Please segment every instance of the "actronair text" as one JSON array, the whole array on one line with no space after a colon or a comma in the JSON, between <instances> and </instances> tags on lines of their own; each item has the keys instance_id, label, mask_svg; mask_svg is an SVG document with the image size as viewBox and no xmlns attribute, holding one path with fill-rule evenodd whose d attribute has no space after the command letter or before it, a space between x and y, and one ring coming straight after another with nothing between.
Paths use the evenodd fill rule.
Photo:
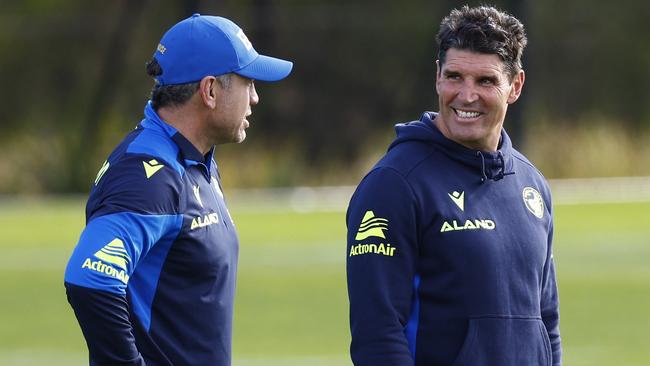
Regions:
<instances>
[{"instance_id":1,"label":"actronair text","mask_svg":"<svg viewBox=\"0 0 650 366\"><path fill-rule=\"evenodd\" d=\"M386 244L382 243L380 244L362 244L352 245L350 251L349 257L358 255L369 254L375 254L393 257L396 250L396 247L391 247L391 244Z\"/></svg>"},{"instance_id":2,"label":"actronair text","mask_svg":"<svg viewBox=\"0 0 650 366\"><path fill-rule=\"evenodd\" d=\"M102 273L109 276L117 279L126 284L128 283L129 277L124 270L118 270L111 266L106 264L99 260L93 261L89 258L87 258L82 265L81 269L86 268L96 272Z\"/></svg>"}]
</instances>

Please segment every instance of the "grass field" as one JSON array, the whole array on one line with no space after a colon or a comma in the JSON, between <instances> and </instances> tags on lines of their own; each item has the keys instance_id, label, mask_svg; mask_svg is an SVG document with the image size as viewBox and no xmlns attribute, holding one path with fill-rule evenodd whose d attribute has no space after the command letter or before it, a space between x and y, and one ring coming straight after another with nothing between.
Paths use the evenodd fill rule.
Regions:
<instances>
[{"instance_id":1,"label":"grass field","mask_svg":"<svg viewBox=\"0 0 650 366\"><path fill-rule=\"evenodd\" d=\"M344 214L340 212L294 213L288 209L263 212L239 211L233 206L232 213L240 233L241 248L234 336L234 366L350 365L347 354L349 340L345 281ZM556 206L556 228L555 251L561 299L561 324L566 365L604 365L633 366L650 365L650 203ZM42 200L0 200L0 365L14 366L41 365L83 365L86 359L86 348L72 312L66 303L62 281L64 265L83 225L83 198L61 198Z\"/></svg>"}]
</instances>

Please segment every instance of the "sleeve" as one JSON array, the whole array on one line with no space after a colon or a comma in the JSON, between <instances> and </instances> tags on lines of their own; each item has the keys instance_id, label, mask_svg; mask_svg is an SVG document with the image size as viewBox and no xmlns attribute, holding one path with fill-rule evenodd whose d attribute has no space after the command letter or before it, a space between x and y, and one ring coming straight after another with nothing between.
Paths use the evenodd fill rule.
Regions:
<instances>
[{"instance_id":1,"label":"sleeve","mask_svg":"<svg viewBox=\"0 0 650 366\"><path fill-rule=\"evenodd\" d=\"M398 172L389 168L378 168L365 177L352 197L347 213L347 279L350 308L351 346L350 350L353 363L357 366L405 366L414 365L411 349L415 346L410 344L407 329L412 315L418 246L417 241L416 202L410 186Z\"/></svg>"},{"instance_id":2,"label":"sleeve","mask_svg":"<svg viewBox=\"0 0 650 366\"><path fill-rule=\"evenodd\" d=\"M561 344L561 340L559 326L559 301L552 247L554 225L551 219L548 241L548 245L547 262L544 267L544 273L542 287L541 302L540 306L541 310L542 319L547 331L550 342L553 362L553 366L561 366L562 349Z\"/></svg>"},{"instance_id":3,"label":"sleeve","mask_svg":"<svg viewBox=\"0 0 650 366\"><path fill-rule=\"evenodd\" d=\"M75 312L90 353L91 365L122 365L145 366L144 361L135 345L135 340L131 330L131 326L125 297L115 294L74 285L66 282L67 297Z\"/></svg>"},{"instance_id":4,"label":"sleeve","mask_svg":"<svg viewBox=\"0 0 650 366\"><path fill-rule=\"evenodd\" d=\"M138 264L153 248L161 243L171 243L178 233L182 224L182 215L174 213L178 211L178 187L170 179L174 178L171 170L144 179L142 162L138 161L139 167L135 164L116 165L107 172L101 185L94 189L89 200L88 222L67 264L64 279L68 300L74 311L88 346L91 365L145 365L136 346L129 314L126 291L128 283Z\"/></svg>"}]
</instances>

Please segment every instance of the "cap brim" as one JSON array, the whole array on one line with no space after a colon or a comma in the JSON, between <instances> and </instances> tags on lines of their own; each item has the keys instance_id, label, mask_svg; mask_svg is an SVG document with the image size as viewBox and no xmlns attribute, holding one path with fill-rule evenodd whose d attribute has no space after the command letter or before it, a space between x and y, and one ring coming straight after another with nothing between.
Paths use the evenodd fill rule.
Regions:
<instances>
[{"instance_id":1,"label":"cap brim","mask_svg":"<svg viewBox=\"0 0 650 366\"><path fill-rule=\"evenodd\" d=\"M253 62L242 68L233 72L239 75L257 80L266 81L277 81L283 79L289 75L293 66L292 62L272 57L261 55L259 55Z\"/></svg>"}]
</instances>

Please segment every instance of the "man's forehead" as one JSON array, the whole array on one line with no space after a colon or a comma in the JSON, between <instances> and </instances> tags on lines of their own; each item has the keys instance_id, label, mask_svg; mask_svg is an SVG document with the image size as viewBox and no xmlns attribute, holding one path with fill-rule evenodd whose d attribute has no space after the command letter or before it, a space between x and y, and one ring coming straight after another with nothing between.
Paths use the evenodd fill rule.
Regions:
<instances>
[{"instance_id":1,"label":"man's forehead","mask_svg":"<svg viewBox=\"0 0 650 366\"><path fill-rule=\"evenodd\" d=\"M448 72L452 71L459 72L485 73L496 74L505 74L505 64L497 54L489 54L474 52L474 51L451 48L446 53L445 61L443 65L440 65L443 72Z\"/></svg>"}]
</instances>

